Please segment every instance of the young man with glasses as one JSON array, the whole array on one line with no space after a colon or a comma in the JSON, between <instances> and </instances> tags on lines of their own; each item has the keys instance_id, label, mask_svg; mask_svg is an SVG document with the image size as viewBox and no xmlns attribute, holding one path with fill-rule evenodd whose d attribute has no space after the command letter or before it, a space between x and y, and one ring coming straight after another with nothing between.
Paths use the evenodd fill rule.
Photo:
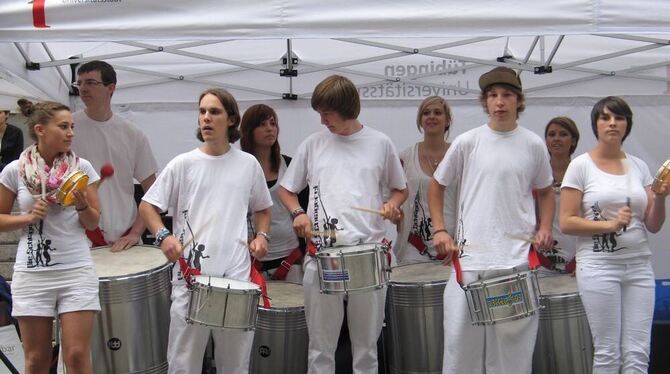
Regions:
<instances>
[{"instance_id":1,"label":"young man with glasses","mask_svg":"<svg viewBox=\"0 0 670 374\"><path fill-rule=\"evenodd\" d=\"M146 192L156 179L157 164L150 147L147 137L138 129L125 119L113 113L111 107L111 98L116 88L116 73L111 65L102 61L90 61L80 66L77 73L77 82L72 85L79 89L79 96L87 108L72 114L77 134L73 141L73 150L80 156L90 161L98 172L104 164L111 163L115 173L100 186L99 193L101 212L100 229L88 234L94 246L111 244L114 251L123 250L139 243L141 234L145 231L145 225L137 213L137 207L134 196L134 180L138 181Z\"/></svg>"}]
</instances>

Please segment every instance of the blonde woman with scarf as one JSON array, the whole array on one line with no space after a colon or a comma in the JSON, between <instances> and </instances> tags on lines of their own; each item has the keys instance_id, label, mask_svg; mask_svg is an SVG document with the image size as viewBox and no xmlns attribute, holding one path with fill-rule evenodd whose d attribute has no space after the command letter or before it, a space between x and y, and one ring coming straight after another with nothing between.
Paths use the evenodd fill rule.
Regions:
<instances>
[{"instance_id":1,"label":"blonde woman with scarf","mask_svg":"<svg viewBox=\"0 0 670 374\"><path fill-rule=\"evenodd\" d=\"M98 282L84 230L95 228L99 221L98 200L94 182L100 179L89 162L76 156L70 148L74 132L71 111L66 105L53 102L34 103L21 98L18 103L27 121L30 136L36 142L21 153L19 159L7 165L0 175L0 231L23 230L18 247L12 285L13 301L13 315L19 322L25 357L25 373L48 373L51 361L52 327L55 310L61 322L63 355L66 368L72 373L92 373L90 358L90 344L94 315L100 308L98 293ZM73 192L73 204L67 207L57 204L56 191L71 173L78 170L89 176L89 185L85 190ZM15 201L19 205L20 215L10 214Z\"/></svg>"}]
</instances>

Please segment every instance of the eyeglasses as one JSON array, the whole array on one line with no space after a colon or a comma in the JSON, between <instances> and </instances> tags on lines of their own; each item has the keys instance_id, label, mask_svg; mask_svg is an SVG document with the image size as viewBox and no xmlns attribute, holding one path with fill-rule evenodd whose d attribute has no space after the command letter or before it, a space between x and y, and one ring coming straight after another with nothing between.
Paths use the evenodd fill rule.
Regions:
<instances>
[{"instance_id":1,"label":"eyeglasses","mask_svg":"<svg viewBox=\"0 0 670 374\"><path fill-rule=\"evenodd\" d=\"M72 83L72 86L75 87L79 88L85 86L96 86L101 84L106 85L104 82L95 80L93 79L90 79L82 81L77 81Z\"/></svg>"}]
</instances>

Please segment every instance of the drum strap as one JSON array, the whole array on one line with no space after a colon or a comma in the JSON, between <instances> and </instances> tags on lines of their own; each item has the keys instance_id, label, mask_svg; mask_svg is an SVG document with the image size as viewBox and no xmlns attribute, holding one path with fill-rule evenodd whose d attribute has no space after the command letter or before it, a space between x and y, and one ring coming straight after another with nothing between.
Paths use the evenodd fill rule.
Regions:
<instances>
[{"instance_id":1,"label":"drum strap","mask_svg":"<svg viewBox=\"0 0 670 374\"><path fill-rule=\"evenodd\" d=\"M545 268L551 270L556 270L556 267L554 263L540 252L537 250L537 256L539 260L540 265ZM576 258L573 257L565 266L565 272L568 274L573 273L576 267Z\"/></svg>"},{"instance_id":2,"label":"drum strap","mask_svg":"<svg viewBox=\"0 0 670 374\"><path fill-rule=\"evenodd\" d=\"M196 268L193 268L188 265L186 261L183 257L179 257L179 264L182 275L188 286L190 286L192 281L192 277L197 275L201 275L200 270Z\"/></svg>"},{"instance_id":3,"label":"drum strap","mask_svg":"<svg viewBox=\"0 0 670 374\"><path fill-rule=\"evenodd\" d=\"M102 231L99 226L92 230L85 230L85 234L92 243L92 247L97 247L109 245L104 238ZM129 234L132 227L126 230L121 236L125 236Z\"/></svg>"},{"instance_id":4,"label":"drum strap","mask_svg":"<svg viewBox=\"0 0 670 374\"><path fill-rule=\"evenodd\" d=\"M272 276L273 280L285 280L288 273L293 265L301 258L303 254L300 248L297 247L286 257L282 260L279 266Z\"/></svg>"},{"instance_id":5,"label":"drum strap","mask_svg":"<svg viewBox=\"0 0 670 374\"><path fill-rule=\"evenodd\" d=\"M308 240L307 243L307 252L310 256L315 257L316 255L317 249L315 245L312 241Z\"/></svg>"},{"instance_id":6,"label":"drum strap","mask_svg":"<svg viewBox=\"0 0 670 374\"><path fill-rule=\"evenodd\" d=\"M270 298L268 297L267 286L265 280L257 269L255 263L259 262L255 259L252 260L252 265L250 268L250 277L252 282L258 285L261 289L261 295L263 299L263 305L266 309L271 307Z\"/></svg>"},{"instance_id":7,"label":"drum strap","mask_svg":"<svg viewBox=\"0 0 670 374\"><path fill-rule=\"evenodd\" d=\"M408 243L415 247L421 255L427 255L431 260L435 259L439 260L443 260L446 256L442 255L433 256L428 252L428 248L421 237L420 237L414 233L410 233L408 237Z\"/></svg>"}]
</instances>

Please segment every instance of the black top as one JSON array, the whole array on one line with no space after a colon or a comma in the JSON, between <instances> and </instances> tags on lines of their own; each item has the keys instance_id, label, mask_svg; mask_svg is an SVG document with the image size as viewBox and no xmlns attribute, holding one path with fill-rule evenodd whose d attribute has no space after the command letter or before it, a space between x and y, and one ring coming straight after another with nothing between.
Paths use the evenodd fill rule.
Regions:
<instances>
[{"instance_id":1,"label":"black top","mask_svg":"<svg viewBox=\"0 0 670 374\"><path fill-rule=\"evenodd\" d=\"M24 148L23 132L19 128L8 123L1 141L0 152L0 172L8 164L17 159L18 159Z\"/></svg>"}]
</instances>

